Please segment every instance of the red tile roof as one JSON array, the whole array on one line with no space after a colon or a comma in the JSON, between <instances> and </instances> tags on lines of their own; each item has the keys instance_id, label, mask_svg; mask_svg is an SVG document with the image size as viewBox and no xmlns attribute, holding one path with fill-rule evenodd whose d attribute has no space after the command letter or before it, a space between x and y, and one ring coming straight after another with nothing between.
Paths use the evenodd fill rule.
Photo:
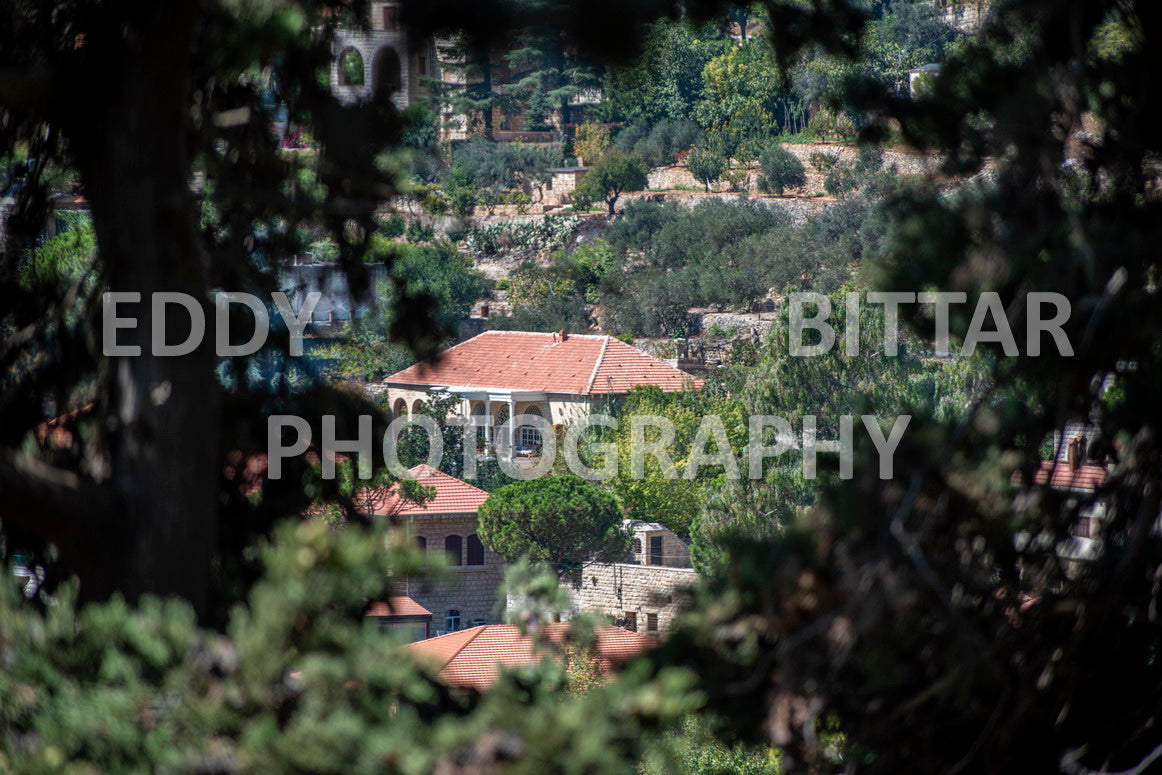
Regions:
<instances>
[{"instance_id":1,"label":"red tile roof","mask_svg":"<svg viewBox=\"0 0 1162 775\"><path fill-rule=\"evenodd\" d=\"M399 499L394 490L390 493L384 503L375 508L375 513L383 515L390 514L406 516L418 516L438 514L460 514L475 513L479 507L488 497L489 493L485 491L425 464L420 464L408 470L408 474L425 486L435 489L435 497L423 505L407 502L400 506Z\"/></svg>"},{"instance_id":2,"label":"red tile roof","mask_svg":"<svg viewBox=\"0 0 1162 775\"><path fill-rule=\"evenodd\" d=\"M701 381L610 336L570 335L562 339L559 334L510 331L487 331L445 351L435 364L416 364L386 378L388 384L508 389L581 395L626 393L637 385L653 385L670 392L703 385Z\"/></svg>"},{"instance_id":3,"label":"red tile roof","mask_svg":"<svg viewBox=\"0 0 1162 775\"><path fill-rule=\"evenodd\" d=\"M479 626L406 645L419 659L436 668L441 679L454 686L484 691L498 678L500 667L515 668L527 665L540 658L528 636L522 635L517 626L494 624ZM597 649L602 673L609 675L629 661L654 647L657 642L651 637L619 627L606 626L597 628ZM546 624L545 631L550 641L559 642L568 632L569 623Z\"/></svg>"},{"instance_id":4,"label":"red tile roof","mask_svg":"<svg viewBox=\"0 0 1162 775\"><path fill-rule=\"evenodd\" d=\"M1094 490L1106 484L1108 480L1108 470L1102 465L1081 465L1076 469L1071 469L1068 463L1063 461L1042 461L1040 467L1034 474L1034 485L1042 486L1048 484L1054 488L1082 490ZM1014 482L1020 483L1022 476L1018 471L1014 476Z\"/></svg>"},{"instance_id":5,"label":"red tile roof","mask_svg":"<svg viewBox=\"0 0 1162 775\"><path fill-rule=\"evenodd\" d=\"M431 617L432 613L408 596L392 596L386 601L377 601L372 603L365 615L379 617Z\"/></svg>"}]
</instances>

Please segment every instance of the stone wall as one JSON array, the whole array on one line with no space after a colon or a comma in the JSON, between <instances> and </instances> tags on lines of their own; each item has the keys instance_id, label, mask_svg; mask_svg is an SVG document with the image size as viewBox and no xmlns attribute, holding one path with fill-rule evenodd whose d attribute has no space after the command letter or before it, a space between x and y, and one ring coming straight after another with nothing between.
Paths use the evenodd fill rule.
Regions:
<instances>
[{"instance_id":1,"label":"stone wall","mask_svg":"<svg viewBox=\"0 0 1162 775\"><path fill-rule=\"evenodd\" d=\"M807 182L797 193L811 195L823 192L824 173L811 164L811 156L817 152L836 157L840 162L853 163L858 155L858 147L850 144L806 143L789 143L782 146L805 166ZM941 155L895 148L883 151L883 170L902 175L937 175L944 159ZM694 189L703 190L702 184L696 181L685 166L665 166L649 170L648 187L652 190ZM746 177L745 190L752 194L758 192L757 182L761 171L757 166L745 168ZM713 189L719 192L725 191L725 183L721 182Z\"/></svg>"},{"instance_id":2,"label":"stone wall","mask_svg":"<svg viewBox=\"0 0 1162 775\"><path fill-rule=\"evenodd\" d=\"M399 89L391 92L391 100L400 110L408 107L412 88L407 35L401 30L367 30L342 29L337 31L333 45L333 57L330 70L330 84L332 92L341 103L348 104L367 99L374 94L377 86L376 81L385 58L396 58L399 64ZM340 62L343 52L349 49L357 50L363 62L364 82L360 85L344 85L340 76Z\"/></svg>"},{"instance_id":3,"label":"stone wall","mask_svg":"<svg viewBox=\"0 0 1162 775\"><path fill-rule=\"evenodd\" d=\"M487 623L495 623L504 620L498 609L499 591L503 578L503 560L486 546L484 550L484 564L475 566L462 565L450 567L446 575L433 579L400 579L395 586L395 593L408 596L433 613L432 632L445 631L445 615L452 610L460 611L461 628L469 627L477 620ZM425 537L429 555L438 556L445 551L447 537L455 534L462 539L461 563L467 561L467 537L477 532L477 517L473 514L454 516L408 517L406 522L409 535L414 538Z\"/></svg>"},{"instance_id":4,"label":"stone wall","mask_svg":"<svg viewBox=\"0 0 1162 775\"><path fill-rule=\"evenodd\" d=\"M574 610L604 613L623 625L630 623L628 614L632 614L638 631L664 636L670 629L689 588L695 583L698 577L693 569L619 563L587 565L576 577L571 587ZM656 617L657 629L650 631L651 615Z\"/></svg>"},{"instance_id":5,"label":"stone wall","mask_svg":"<svg viewBox=\"0 0 1162 775\"><path fill-rule=\"evenodd\" d=\"M694 207L698 202L708 199L736 200L740 198L749 198L761 205L784 210L795 225L801 225L836 203L833 198L807 198L760 196L748 197L744 194L734 193L705 193L677 191L670 191L665 193L649 192L639 192L623 195L618 206L623 207L636 200L645 200L663 202L671 201L686 207Z\"/></svg>"},{"instance_id":6,"label":"stone wall","mask_svg":"<svg viewBox=\"0 0 1162 775\"><path fill-rule=\"evenodd\" d=\"M689 546L670 530L659 524L629 519L628 523L632 536L630 564L660 566L675 568L691 568ZM661 558L652 555L652 541L660 539Z\"/></svg>"}]
</instances>

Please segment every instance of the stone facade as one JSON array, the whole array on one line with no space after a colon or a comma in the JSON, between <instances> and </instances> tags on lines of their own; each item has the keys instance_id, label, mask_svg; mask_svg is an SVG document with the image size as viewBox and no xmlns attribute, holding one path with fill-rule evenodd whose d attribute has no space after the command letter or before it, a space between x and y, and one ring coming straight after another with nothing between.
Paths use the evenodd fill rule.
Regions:
<instances>
[{"instance_id":1,"label":"stone facade","mask_svg":"<svg viewBox=\"0 0 1162 775\"><path fill-rule=\"evenodd\" d=\"M550 178L543 192L542 204L548 206L560 206L572 203L572 194L581 180L588 171L588 167L579 166L568 168L553 168L549 170Z\"/></svg>"},{"instance_id":2,"label":"stone facade","mask_svg":"<svg viewBox=\"0 0 1162 775\"><path fill-rule=\"evenodd\" d=\"M627 519L626 527L632 534L633 544L628 562L592 564L585 567L573 577L571 587L574 612L598 612L610 617L619 626L661 637L668 633L684 599L686 590L697 581L697 574L690 566L689 546L674 533L660 524Z\"/></svg>"},{"instance_id":3,"label":"stone facade","mask_svg":"<svg viewBox=\"0 0 1162 775\"><path fill-rule=\"evenodd\" d=\"M633 534L630 564L680 568L691 568L689 546L675 534L660 524L629 519L626 524Z\"/></svg>"},{"instance_id":4,"label":"stone facade","mask_svg":"<svg viewBox=\"0 0 1162 775\"><path fill-rule=\"evenodd\" d=\"M587 565L574 579L571 587L574 610L604 613L612 618L615 624L642 632L664 636L669 632L685 598L686 592L697 580L697 573L693 569L623 563Z\"/></svg>"},{"instance_id":5,"label":"stone facade","mask_svg":"<svg viewBox=\"0 0 1162 775\"><path fill-rule=\"evenodd\" d=\"M367 99L383 86L390 93L392 102L400 109L408 107L425 90L420 78L427 76L436 77L438 68L434 42L429 40L410 40L406 32L399 24L400 4L394 0L390 2L370 2L370 30L346 29L336 30L330 76L331 90L339 101L348 104ZM343 59L356 53L362 61L364 77L362 83L347 84L343 72ZM381 77L392 77L395 82L388 84L377 83Z\"/></svg>"},{"instance_id":6,"label":"stone facade","mask_svg":"<svg viewBox=\"0 0 1162 775\"><path fill-rule=\"evenodd\" d=\"M499 591L503 578L504 561L492 550L483 546L483 564L468 565L468 538L477 532L477 516L472 514L410 516L402 518L412 540L423 539L429 555L437 556L448 551L448 538L454 536L460 538L459 565L452 564L442 576L430 579L401 579L396 585L395 593L408 596L433 613L432 634L436 635L452 629L461 629L478 624L503 621L502 612L498 609ZM459 626L450 627L452 616L458 616Z\"/></svg>"}]
</instances>

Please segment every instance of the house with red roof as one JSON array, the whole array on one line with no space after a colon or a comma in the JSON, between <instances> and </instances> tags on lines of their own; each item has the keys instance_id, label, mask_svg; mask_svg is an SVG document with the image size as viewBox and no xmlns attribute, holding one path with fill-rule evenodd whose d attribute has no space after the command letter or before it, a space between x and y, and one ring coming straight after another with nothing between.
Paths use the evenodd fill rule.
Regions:
<instances>
[{"instance_id":1,"label":"house with red roof","mask_svg":"<svg viewBox=\"0 0 1162 775\"><path fill-rule=\"evenodd\" d=\"M484 692L497 680L502 669L518 669L538 662L544 658L545 650L537 651L531 638L514 625L494 624L470 628L466 630L408 644L404 647L437 674L444 682L457 687ZM598 668L603 675L610 676L632 659L645 653L656 645L656 639L617 626L603 626L596 629L596 652ZM568 635L569 624L564 623L543 624L542 632L548 642L558 644Z\"/></svg>"},{"instance_id":2,"label":"house with red roof","mask_svg":"<svg viewBox=\"0 0 1162 775\"><path fill-rule=\"evenodd\" d=\"M405 529L412 540L428 553L443 556L448 567L448 577L430 579L400 578L395 586L397 594L430 613L432 635L456 631L468 626L495 621L504 566L501 557L483 545L477 535L477 510L489 495L486 491L422 463L408 470L408 475L434 491L434 498L421 505L402 499L394 491L375 507L375 515L391 516Z\"/></svg>"},{"instance_id":3,"label":"house with red roof","mask_svg":"<svg viewBox=\"0 0 1162 775\"><path fill-rule=\"evenodd\" d=\"M384 379L393 418L410 414L439 394L460 398L460 413L478 427L479 447L507 456L515 449L536 449L541 445L541 424L528 418L540 417L552 426L565 425L607 405L639 385L652 385L669 392L702 387L702 381L613 337L607 336L511 331L486 331L443 352L435 364L417 363Z\"/></svg>"},{"instance_id":4,"label":"house with red roof","mask_svg":"<svg viewBox=\"0 0 1162 775\"><path fill-rule=\"evenodd\" d=\"M408 596L391 596L387 600L373 602L364 615L378 624L382 630L403 635L407 641L416 641L426 639L432 635L432 613Z\"/></svg>"}]
</instances>

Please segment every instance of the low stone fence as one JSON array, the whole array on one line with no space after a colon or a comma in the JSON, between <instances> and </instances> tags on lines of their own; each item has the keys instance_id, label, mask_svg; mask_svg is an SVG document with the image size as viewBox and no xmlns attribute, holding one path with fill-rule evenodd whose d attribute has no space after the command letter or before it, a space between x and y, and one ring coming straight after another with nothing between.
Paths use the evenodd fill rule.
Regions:
<instances>
[{"instance_id":1,"label":"low stone fence","mask_svg":"<svg viewBox=\"0 0 1162 775\"><path fill-rule=\"evenodd\" d=\"M806 172L807 182L797 193L810 195L822 193L825 173L812 164L811 157L817 153L823 153L845 163L854 163L858 157L859 150L857 146L848 144L810 143L787 143L782 146L803 164ZM938 154L895 148L884 150L882 170L901 175L937 175L945 158ZM676 165L653 168L649 171L648 184L651 190L695 189L703 190L704 186L692 176L686 166ZM761 170L756 166L739 169L746 174L745 190L750 193L758 192L758 180ZM726 186L721 181L713 190L722 191Z\"/></svg>"},{"instance_id":2,"label":"low stone fence","mask_svg":"<svg viewBox=\"0 0 1162 775\"><path fill-rule=\"evenodd\" d=\"M636 200L643 200L663 202L671 201L685 207L694 207L698 202L709 199L737 200L741 198L749 198L761 205L780 209L786 212L794 225L801 225L836 203L834 199L821 197L813 198L758 196L747 197L746 193L709 193L677 191L647 192L624 194L619 201L619 209Z\"/></svg>"}]
</instances>

